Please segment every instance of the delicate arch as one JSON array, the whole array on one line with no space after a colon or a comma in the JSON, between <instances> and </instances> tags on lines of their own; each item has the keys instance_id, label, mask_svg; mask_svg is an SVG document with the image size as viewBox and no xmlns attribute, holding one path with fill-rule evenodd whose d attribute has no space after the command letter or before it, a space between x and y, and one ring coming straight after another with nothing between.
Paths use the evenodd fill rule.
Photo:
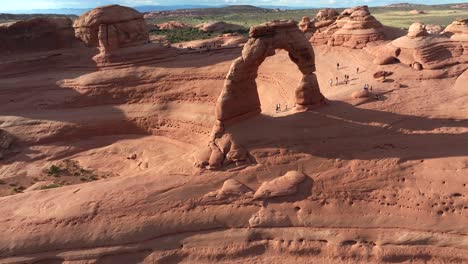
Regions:
<instances>
[{"instance_id":1,"label":"delicate arch","mask_svg":"<svg viewBox=\"0 0 468 264\"><path fill-rule=\"evenodd\" d=\"M325 98L321 93L315 73L315 55L312 47L294 21L276 21L270 22L251 28L250 33L250 37L242 51L242 56L235 60L232 64L226 77L224 87L217 102L216 109L216 117L218 121L223 121L245 115L260 113L261 111L256 81L259 67L267 57L275 54L275 49L282 49L287 50L292 61L297 65L303 76L295 92L296 96L296 104L299 109L308 109L308 107L322 103Z\"/></svg>"}]
</instances>

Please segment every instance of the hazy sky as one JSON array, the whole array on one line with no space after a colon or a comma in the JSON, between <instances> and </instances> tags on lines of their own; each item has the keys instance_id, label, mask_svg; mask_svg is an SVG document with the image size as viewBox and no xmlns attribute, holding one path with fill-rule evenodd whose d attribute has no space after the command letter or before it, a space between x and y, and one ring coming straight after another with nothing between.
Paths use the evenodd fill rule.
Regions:
<instances>
[{"instance_id":1,"label":"hazy sky","mask_svg":"<svg viewBox=\"0 0 468 264\"><path fill-rule=\"evenodd\" d=\"M429 4L438 4L460 2L464 1L450 0L415 0L411 1L403 0L0 0L0 11L15 10L41 9L64 8L86 8L109 4L118 4L130 6L147 5L181 5L185 4L198 5L232 5L239 4L262 5L304 6L311 7L318 7L333 6L338 7L360 5L364 4L371 5L381 5L399 2L405 2Z\"/></svg>"}]
</instances>

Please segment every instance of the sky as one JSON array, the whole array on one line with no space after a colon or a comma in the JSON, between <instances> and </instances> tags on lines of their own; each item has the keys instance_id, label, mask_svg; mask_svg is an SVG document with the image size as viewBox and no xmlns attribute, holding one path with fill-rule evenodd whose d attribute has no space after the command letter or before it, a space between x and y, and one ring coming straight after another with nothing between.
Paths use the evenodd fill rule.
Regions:
<instances>
[{"instance_id":1,"label":"sky","mask_svg":"<svg viewBox=\"0 0 468 264\"><path fill-rule=\"evenodd\" d=\"M401 2L406 2L428 4L439 4L461 2L456 0L369 0L0 0L0 11L17 10L42 9L69 8L87 8L110 4L119 4L129 6L152 5L233 5L246 4L259 6L270 5L298 7L302 6L307 7L337 7L361 5L382 5Z\"/></svg>"}]
</instances>

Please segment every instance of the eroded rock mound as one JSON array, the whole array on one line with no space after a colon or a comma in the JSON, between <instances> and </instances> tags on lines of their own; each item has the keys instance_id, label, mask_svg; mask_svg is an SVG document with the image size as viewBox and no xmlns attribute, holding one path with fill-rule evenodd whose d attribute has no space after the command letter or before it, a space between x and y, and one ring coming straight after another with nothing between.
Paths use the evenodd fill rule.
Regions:
<instances>
[{"instance_id":1,"label":"eroded rock mound","mask_svg":"<svg viewBox=\"0 0 468 264\"><path fill-rule=\"evenodd\" d=\"M427 14L427 12L423 10L412 10L408 12L410 13L408 14L414 15Z\"/></svg>"},{"instance_id":2,"label":"eroded rock mound","mask_svg":"<svg viewBox=\"0 0 468 264\"><path fill-rule=\"evenodd\" d=\"M74 23L75 33L76 37L80 38L87 46L94 47L100 47L104 46L110 49L142 44L147 42L149 38L149 33L142 14L131 8L118 5L109 5L95 8L89 11L80 16Z\"/></svg>"},{"instance_id":3,"label":"eroded rock mound","mask_svg":"<svg viewBox=\"0 0 468 264\"><path fill-rule=\"evenodd\" d=\"M423 23L417 22L411 25L407 35L394 40L394 41L371 52L376 56L374 63L379 64L387 64L393 62L387 57L392 56L399 61L417 70L428 69L430 70L441 69L458 64L468 64L468 46L466 42L458 41L441 34L434 35L427 32L426 27ZM458 34L463 35L462 30L455 30Z\"/></svg>"},{"instance_id":4,"label":"eroded rock mound","mask_svg":"<svg viewBox=\"0 0 468 264\"><path fill-rule=\"evenodd\" d=\"M242 26L234 24L223 22L225 21L211 21L213 22L208 22L200 24L196 26L200 31L209 32L233 32L241 30L245 30L246 29Z\"/></svg>"},{"instance_id":5,"label":"eroded rock mound","mask_svg":"<svg viewBox=\"0 0 468 264\"><path fill-rule=\"evenodd\" d=\"M260 210L249 219L249 226L252 227L284 227L288 226L292 223L291 222L288 216L279 211L274 210L265 208L262 207Z\"/></svg>"},{"instance_id":6,"label":"eroded rock mound","mask_svg":"<svg viewBox=\"0 0 468 264\"><path fill-rule=\"evenodd\" d=\"M244 195L248 195L248 196L252 197L253 193L253 191L248 187L241 183L237 180L233 179L229 179L224 182L222 187L218 190L213 192L208 193L205 197L215 197L219 199L227 197L236 197Z\"/></svg>"},{"instance_id":7,"label":"eroded rock mound","mask_svg":"<svg viewBox=\"0 0 468 264\"><path fill-rule=\"evenodd\" d=\"M117 5L111 5L107 6L99 7L85 13L76 20L73 25L76 37L80 38L88 47L99 47L100 54L93 58L99 64L116 61L128 57L128 54L121 54L123 49L128 48L135 47L149 42L149 32L148 27L141 13L131 8Z\"/></svg>"},{"instance_id":8,"label":"eroded rock mound","mask_svg":"<svg viewBox=\"0 0 468 264\"><path fill-rule=\"evenodd\" d=\"M451 39L455 41L468 42L468 19L458 19L448 26L446 28L443 32L450 36Z\"/></svg>"},{"instance_id":9,"label":"eroded rock mound","mask_svg":"<svg viewBox=\"0 0 468 264\"><path fill-rule=\"evenodd\" d=\"M169 21L169 22L158 24L157 25L158 28L162 30L172 30L179 29L190 28L191 26L182 22L176 21Z\"/></svg>"},{"instance_id":10,"label":"eroded rock mound","mask_svg":"<svg viewBox=\"0 0 468 264\"><path fill-rule=\"evenodd\" d=\"M371 15L367 6L360 6L344 10L339 16L335 10L329 9L321 10L314 20L314 33L310 39L311 42L315 44L327 44L331 46L343 46L353 48L361 48L365 47L367 43L385 39L384 38L383 30L383 25Z\"/></svg>"},{"instance_id":11,"label":"eroded rock mound","mask_svg":"<svg viewBox=\"0 0 468 264\"><path fill-rule=\"evenodd\" d=\"M291 195L297 193L297 186L305 180L306 176L302 173L298 171L289 171L284 175L271 181L264 182L257 190L254 195L254 199L262 199L276 197Z\"/></svg>"},{"instance_id":12,"label":"eroded rock mound","mask_svg":"<svg viewBox=\"0 0 468 264\"><path fill-rule=\"evenodd\" d=\"M6 23L0 24L0 53L23 52L29 52L53 50L56 49L73 47L77 42L75 38L71 20L67 18L35 18L27 20L10 23Z\"/></svg>"}]
</instances>

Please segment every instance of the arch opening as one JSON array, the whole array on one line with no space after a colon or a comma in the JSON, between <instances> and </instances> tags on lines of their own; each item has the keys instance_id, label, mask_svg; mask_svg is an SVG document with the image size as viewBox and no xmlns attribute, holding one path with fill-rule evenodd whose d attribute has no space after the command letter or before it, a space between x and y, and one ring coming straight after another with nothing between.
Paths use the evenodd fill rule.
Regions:
<instances>
[{"instance_id":1,"label":"arch opening","mask_svg":"<svg viewBox=\"0 0 468 264\"><path fill-rule=\"evenodd\" d=\"M275 55L275 50L279 49L287 51L292 62L296 64L302 75L301 79L295 90L295 102L298 110L303 111L322 103L326 100L320 91L315 71L315 57L313 49L311 45L300 30L294 21L274 21L251 28L249 40L245 45L242 51L242 56L234 61L226 77L224 87L217 102L216 109L216 117L218 121L222 122L248 115L257 114L261 112L261 106L258 92L256 79L260 65L264 62L267 57Z\"/></svg>"}]
</instances>

